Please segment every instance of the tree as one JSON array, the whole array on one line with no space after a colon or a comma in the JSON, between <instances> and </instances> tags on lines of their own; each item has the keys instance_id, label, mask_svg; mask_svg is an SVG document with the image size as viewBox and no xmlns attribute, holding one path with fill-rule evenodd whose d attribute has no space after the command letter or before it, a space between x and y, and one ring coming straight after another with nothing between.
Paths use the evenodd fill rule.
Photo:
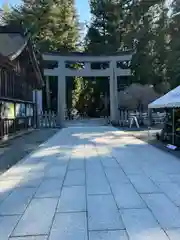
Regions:
<instances>
[{"instance_id":1,"label":"tree","mask_svg":"<svg viewBox=\"0 0 180 240\"><path fill-rule=\"evenodd\" d=\"M4 25L5 23L4 19L6 18L6 15L7 17L10 12L9 4L6 2L5 1L0 10L0 25Z\"/></svg>"},{"instance_id":2,"label":"tree","mask_svg":"<svg viewBox=\"0 0 180 240\"><path fill-rule=\"evenodd\" d=\"M21 23L24 27L30 31L34 40L41 50L42 51L58 50L65 51L70 51L75 50L78 43L79 37L79 29L78 20L75 7L74 0L24 0L20 6L13 8L10 14L5 18L8 23Z\"/></svg>"},{"instance_id":3,"label":"tree","mask_svg":"<svg viewBox=\"0 0 180 240\"><path fill-rule=\"evenodd\" d=\"M167 27L168 23L167 10L165 6L165 1L161 0L153 1L146 1L142 0L138 2L134 1L130 8L127 18L124 23L125 29L126 29L123 40L124 40L124 44L128 47L133 46L135 53L133 56L132 65L133 81L138 82L144 84L151 84L155 85L167 80L166 72L167 54Z\"/></svg>"},{"instance_id":4,"label":"tree","mask_svg":"<svg viewBox=\"0 0 180 240\"><path fill-rule=\"evenodd\" d=\"M137 84L132 84L123 91L120 91L119 94L119 106L122 108L127 108L132 110L136 110L138 109L140 111L147 110L148 106L149 102L150 103L159 97L160 97L160 93L159 95L154 89L153 86Z\"/></svg>"},{"instance_id":5,"label":"tree","mask_svg":"<svg viewBox=\"0 0 180 240\"><path fill-rule=\"evenodd\" d=\"M165 7L165 0L159 0L152 1L142 0L138 1L122 0L116 0L118 1L108 0L104 1L90 0L91 12L93 16L87 36L86 35L87 50L91 52L104 52L102 53L114 52L118 50L133 49L135 53L133 57L131 66L133 75L133 81L138 83L158 85L161 82L167 81L167 31L168 21L167 10Z\"/></svg>"},{"instance_id":6,"label":"tree","mask_svg":"<svg viewBox=\"0 0 180 240\"><path fill-rule=\"evenodd\" d=\"M167 71L168 73L169 81L172 87L177 87L175 86L179 85L180 75L180 15L178 15L170 19L169 28L169 46L168 63L168 67ZM180 2L177 0L173 0L172 5L172 14L176 14L177 13L180 11Z\"/></svg>"},{"instance_id":7,"label":"tree","mask_svg":"<svg viewBox=\"0 0 180 240\"><path fill-rule=\"evenodd\" d=\"M79 107L80 99L81 95L83 91L83 78L77 77L74 80L74 90L72 92L72 107L77 109L81 112L82 109Z\"/></svg>"},{"instance_id":8,"label":"tree","mask_svg":"<svg viewBox=\"0 0 180 240\"><path fill-rule=\"evenodd\" d=\"M74 0L22 0L22 4L13 8L11 12L5 16L6 23L17 24L21 24L25 29L31 33L31 37L35 44L38 49L42 52L55 51L65 52L76 51L79 43L80 38L79 27L79 21L77 16L76 11ZM76 90L73 94L77 94ZM57 82L53 81L54 85ZM53 90L56 88L52 86ZM54 95L56 93L54 90Z\"/></svg>"},{"instance_id":9,"label":"tree","mask_svg":"<svg viewBox=\"0 0 180 240\"><path fill-rule=\"evenodd\" d=\"M101 0L91 0L90 3L91 12L92 16L92 21L89 28L86 38L86 48L88 51L101 53L105 51L106 52L113 52L119 50L122 46L121 47L122 39L122 31L121 24L123 16L123 12L122 8L123 6L122 2L127 2L127 0L121 1L105 0L107 1Z\"/></svg>"},{"instance_id":10,"label":"tree","mask_svg":"<svg viewBox=\"0 0 180 240\"><path fill-rule=\"evenodd\" d=\"M157 90L158 90L159 83L162 87L163 88L166 84L167 88L164 88L165 92L160 92L161 94L165 93L168 89L168 77L167 73L168 55L168 42L169 36L167 31L169 24L168 11L164 4L165 3L162 3L158 5L157 9L159 16L159 17L156 21L153 27L153 38L154 42L153 47L153 55L152 53L153 58L152 67L154 71L154 81L152 81L152 83L156 89Z\"/></svg>"}]
</instances>

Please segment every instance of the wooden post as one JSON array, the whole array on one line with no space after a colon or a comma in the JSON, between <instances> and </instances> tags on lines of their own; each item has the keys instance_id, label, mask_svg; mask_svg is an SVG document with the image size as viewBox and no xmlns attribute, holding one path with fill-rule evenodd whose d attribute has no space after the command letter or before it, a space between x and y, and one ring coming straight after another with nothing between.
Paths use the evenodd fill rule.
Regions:
<instances>
[{"instance_id":1,"label":"wooden post","mask_svg":"<svg viewBox=\"0 0 180 240\"><path fill-rule=\"evenodd\" d=\"M173 107L172 112L172 143L174 146L175 142L175 110Z\"/></svg>"},{"instance_id":2,"label":"wooden post","mask_svg":"<svg viewBox=\"0 0 180 240\"><path fill-rule=\"evenodd\" d=\"M49 111L51 107L50 100L50 93L49 80L49 76L46 76L46 95L47 109Z\"/></svg>"},{"instance_id":3,"label":"wooden post","mask_svg":"<svg viewBox=\"0 0 180 240\"><path fill-rule=\"evenodd\" d=\"M37 129L39 126L38 117L37 104L37 91L36 89L34 95L35 93L35 98L34 107L33 105L34 109L33 113L34 115L34 123Z\"/></svg>"}]
</instances>

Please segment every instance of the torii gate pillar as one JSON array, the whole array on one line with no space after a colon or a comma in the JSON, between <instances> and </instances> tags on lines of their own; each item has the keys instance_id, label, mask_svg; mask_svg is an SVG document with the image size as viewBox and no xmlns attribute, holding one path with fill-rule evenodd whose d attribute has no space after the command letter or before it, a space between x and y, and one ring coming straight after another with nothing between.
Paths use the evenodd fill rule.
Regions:
<instances>
[{"instance_id":1,"label":"torii gate pillar","mask_svg":"<svg viewBox=\"0 0 180 240\"><path fill-rule=\"evenodd\" d=\"M127 67L119 67L119 63L123 63L129 61L131 61L132 57L132 52L128 51L125 51L114 55L98 56L90 56L84 53L70 53L65 55L61 55L61 53L49 53L43 54L43 60L50 62L56 62L56 67L49 69L44 69L44 76L58 76L58 94L57 101L58 125L63 126L65 121L66 115L66 77L104 77L109 77L110 91L110 116L111 122L116 124L119 120L118 101L118 95L117 76L131 76L131 70ZM84 68L80 69L76 69L74 70L67 67L69 62L74 63L80 62L84 64ZM105 69L93 69L91 65L94 62L103 63L107 63L110 65Z\"/></svg>"}]
</instances>

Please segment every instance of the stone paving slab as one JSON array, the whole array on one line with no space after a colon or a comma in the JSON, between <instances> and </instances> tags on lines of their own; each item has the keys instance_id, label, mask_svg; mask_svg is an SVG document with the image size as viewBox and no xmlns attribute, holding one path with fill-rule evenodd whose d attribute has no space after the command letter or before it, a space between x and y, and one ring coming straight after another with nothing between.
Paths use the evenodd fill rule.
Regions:
<instances>
[{"instance_id":1,"label":"stone paving slab","mask_svg":"<svg viewBox=\"0 0 180 240\"><path fill-rule=\"evenodd\" d=\"M64 186L74 186L85 185L85 170L71 170L69 171L68 171L64 182Z\"/></svg>"},{"instance_id":2,"label":"stone paving slab","mask_svg":"<svg viewBox=\"0 0 180 240\"><path fill-rule=\"evenodd\" d=\"M44 198L46 199L34 199L30 204L22 217L19 222L12 235L13 236L20 236L39 235L43 234L46 235L49 233L55 212L55 211L57 204L57 199L50 199Z\"/></svg>"},{"instance_id":3,"label":"stone paving slab","mask_svg":"<svg viewBox=\"0 0 180 240\"><path fill-rule=\"evenodd\" d=\"M105 171L107 178L111 185L112 184L127 183L129 183L129 179L128 178L122 170L118 167L119 168L109 168L107 169L106 167Z\"/></svg>"},{"instance_id":4,"label":"stone paving slab","mask_svg":"<svg viewBox=\"0 0 180 240\"><path fill-rule=\"evenodd\" d=\"M145 204L142 199L136 191L132 184L127 183L127 184L111 184L112 190L114 197L119 209L130 208L144 208L146 207Z\"/></svg>"},{"instance_id":5,"label":"stone paving slab","mask_svg":"<svg viewBox=\"0 0 180 240\"><path fill-rule=\"evenodd\" d=\"M151 167L147 167L150 169L148 170L147 168L146 172L145 172L148 177L156 183L166 182L170 182L173 180L171 180L169 175L163 172L159 171L152 171L153 167L152 165ZM150 172L151 170L152 172L152 173Z\"/></svg>"},{"instance_id":6,"label":"stone paving slab","mask_svg":"<svg viewBox=\"0 0 180 240\"><path fill-rule=\"evenodd\" d=\"M90 231L89 236L89 240L112 240L110 239L115 240L128 240L128 236L126 232L127 231L121 230L117 230L113 231Z\"/></svg>"},{"instance_id":7,"label":"stone paving slab","mask_svg":"<svg viewBox=\"0 0 180 240\"><path fill-rule=\"evenodd\" d=\"M84 159L80 158L78 159L72 160L70 161L68 169L71 170L83 170L85 166Z\"/></svg>"},{"instance_id":8,"label":"stone paving slab","mask_svg":"<svg viewBox=\"0 0 180 240\"><path fill-rule=\"evenodd\" d=\"M109 184L103 171L103 169L95 169L94 171L90 170L87 170L86 173L86 178L87 192L89 195L106 194L111 194L111 190Z\"/></svg>"},{"instance_id":9,"label":"stone paving slab","mask_svg":"<svg viewBox=\"0 0 180 240\"><path fill-rule=\"evenodd\" d=\"M143 172L141 168L140 167L139 165L138 167L138 163L131 162L127 162L123 161L125 162L119 162L120 165L123 170L127 175L130 174L142 174Z\"/></svg>"},{"instance_id":10,"label":"stone paving slab","mask_svg":"<svg viewBox=\"0 0 180 240\"><path fill-rule=\"evenodd\" d=\"M20 179L10 179L10 180L5 178L4 177L2 181L0 181L0 203L16 188L20 181Z\"/></svg>"},{"instance_id":11,"label":"stone paving slab","mask_svg":"<svg viewBox=\"0 0 180 240\"><path fill-rule=\"evenodd\" d=\"M30 236L26 237L12 237L8 240L47 240L48 238L48 236Z\"/></svg>"},{"instance_id":12,"label":"stone paving slab","mask_svg":"<svg viewBox=\"0 0 180 240\"><path fill-rule=\"evenodd\" d=\"M90 157L86 157L86 168L87 172L98 171L102 171L103 173L103 168L101 163L99 157L95 157L97 158L93 157L92 158Z\"/></svg>"},{"instance_id":13,"label":"stone paving slab","mask_svg":"<svg viewBox=\"0 0 180 240\"><path fill-rule=\"evenodd\" d=\"M86 201L85 190L85 186L72 186L70 187L63 187L57 210L59 212L79 212L86 211Z\"/></svg>"},{"instance_id":14,"label":"stone paving slab","mask_svg":"<svg viewBox=\"0 0 180 240\"><path fill-rule=\"evenodd\" d=\"M100 180L96 182L94 181L90 182L89 180L87 183L87 194L90 195L102 195L111 194L111 190L109 185L107 181L102 179L100 179Z\"/></svg>"},{"instance_id":15,"label":"stone paving slab","mask_svg":"<svg viewBox=\"0 0 180 240\"><path fill-rule=\"evenodd\" d=\"M120 215L118 214L118 210L113 198L112 195L98 195L94 196L88 196L88 222L89 230L111 230L124 229L124 228Z\"/></svg>"},{"instance_id":16,"label":"stone paving slab","mask_svg":"<svg viewBox=\"0 0 180 240\"><path fill-rule=\"evenodd\" d=\"M130 238L130 240L145 240L143 239L150 240L156 239L159 240L168 240L168 238L164 231L161 228L156 220L148 209L127 209L121 211L122 217L126 228Z\"/></svg>"},{"instance_id":17,"label":"stone paving slab","mask_svg":"<svg viewBox=\"0 0 180 240\"><path fill-rule=\"evenodd\" d=\"M3 148L1 148L0 149L0 173L2 173L11 167L23 158L33 151L35 151L38 146L45 141L46 141L51 137L57 132L58 132L58 129L53 129L48 128L50 129L42 129L26 131L23 133L28 133L22 135L22 132L20 131L21 134L15 134L16 136L14 139L9 136L8 140L9 141L5 142L5 148L4 145L1 141L1 147L2 147L2 143L3 144Z\"/></svg>"},{"instance_id":18,"label":"stone paving slab","mask_svg":"<svg viewBox=\"0 0 180 240\"><path fill-rule=\"evenodd\" d=\"M173 204L166 195L165 195L161 193L157 194L148 194L142 195L142 197L146 203L153 213L156 218L160 224L164 229L179 228L180 228L180 209Z\"/></svg>"},{"instance_id":19,"label":"stone paving slab","mask_svg":"<svg viewBox=\"0 0 180 240\"><path fill-rule=\"evenodd\" d=\"M65 166L60 166L54 165L52 166L48 169L47 170L45 173L45 177L48 178L58 178L63 179L66 173L66 171L67 167Z\"/></svg>"},{"instance_id":20,"label":"stone paving slab","mask_svg":"<svg viewBox=\"0 0 180 240\"><path fill-rule=\"evenodd\" d=\"M131 182L135 188L138 193L155 193L162 192L162 190L151 181L146 175L142 174L140 175L128 175L129 178Z\"/></svg>"},{"instance_id":21,"label":"stone paving slab","mask_svg":"<svg viewBox=\"0 0 180 240\"><path fill-rule=\"evenodd\" d=\"M40 186L37 191L35 195L36 198L44 198L49 197L53 198L60 197L62 185L62 180L60 179L45 179Z\"/></svg>"},{"instance_id":22,"label":"stone paving slab","mask_svg":"<svg viewBox=\"0 0 180 240\"><path fill-rule=\"evenodd\" d=\"M180 228L175 229L167 230L166 232L168 236L171 240L179 240L180 238Z\"/></svg>"},{"instance_id":23,"label":"stone paving slab","mask_svg":"<svg viewBox=\"0 0 180 240\"><path fill-rule=\"evenodd\" d=\"M36 189L32 188L18 188L20 189L15 189L0 205L0 215L18 215L23 214L25 210L30 202L32 198L35 193Z\"/></svg>"},{"instance_id":24,"label":"stone paving slab","mask_svg":"<svg viewBox=\"0 0 180 240\"><path fill-rule=\"evenodd\" d=\"M177 205L178 206L180 206L180 185L176 184L178 183L174 183L160 182L162 183L158 183L159 188L166 194L164 195L167 195L171 201Z\"/></svg>"},{"instance_id":25,"label":"stone paving slab","mask_svg":"<svg viewBox=\"0 0 180 240\"><path fill-rule=\"evenodd\" d=\"M30 187L34 188L38 188L42 182L44 177L44 172L30 172L24 177L23 178L23 179L19 181L18 187L26 188L30 188Z\"/></svg>"},{"instance_id":26,"label":"stone paving slab","mask_svg":"<svg viewBox=\"0 0 180 240\"><path fill-rule=\"evenodd\" d=\"M117 162L114 158L110 157L103 157L102 156L101 161L104 167L109 168L113 167L111 168L117 168L119 166Z\"/></svg>"},{"instance_id":27,"label":"stone paving slab","mask_svg":"<svg viewBox=\"0 0 180 240\"><path fill-rule=\"evenodd\" d=\"M80 213L57 213L54 220L51 231L50 235L49 240L61 240L59 239L66 240L87 240L87 224L86 213L82 212Z\"/></svg>"},{"instance_id":28,"label":"stone paving slab","mask_svg":"<svg viewBox=\"0 0 180 240\"><path fill-rule=\"evenodd\" d=\"M169 174L168 176L171 181L176 183L180 184L180 175L178 174Z\"/></svg>"},{"instance_id":29,"label":"stone paving slab","mask_svg":"<svg viewBox=\"0 0 180 240\"><path fill-rule=\"evenodd\" d=\"M0 216L0 239L7 240L8 240L12 232L19 220L20 216Z\"/></svg>"},{"instance_id":30,"label":"stone paving slab","mask_svg":"<svg viewBox=\"0 0 180 240\"><path fill-rule=\"evenodd\" d=\"M180 161L173 156L152 147L147 144L112 127L80 126L63 129L29 156L0 176L0 240L89 240L175 240L180 239L180 195L179 191L180 181Z\"/></svg>"}]
</instances>

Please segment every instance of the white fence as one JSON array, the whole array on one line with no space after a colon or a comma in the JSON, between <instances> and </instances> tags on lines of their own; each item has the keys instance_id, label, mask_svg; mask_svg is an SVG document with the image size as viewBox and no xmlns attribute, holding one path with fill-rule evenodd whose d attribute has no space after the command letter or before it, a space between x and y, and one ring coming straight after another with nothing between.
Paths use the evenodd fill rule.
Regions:
<instances>
[{"instance_id":1,"label":"white fence","mask_svg":"<svg viewBox=\"0 0 180 240\"><path fill-rule=\"evenodd\" d=\"M38 126L41 128L56 128L57 126L57 115L53 112L43 112L45 113L41 113L38 117Z\"/></svg>"},{"instance_id":2,"label":"white fence","mask_svg":"<svg viewBox=\"0 0 180 240\"><path fill-rule=\"evenodd\" d=\"M129 127L132 119L137 119L138 123L139 124L143 123L143 125L149 126L149 117L147 112L141 113L136 111L136 112L129 111L125 110L120 110L119 113L119 126L125 127ZM45 113L41 113L38 117L38 126L41 128L54 128L58 127L57 124L57 115L53 112L43 112ZM151 119L153 124L163 124L165 119L166 113L152 113L152 117ZM66 121L69 122L69 120L77 122L77 121L88 120L87 116L76 114L74 114L73 118L69 117L67 113L66 116ZM107 117L102 117L105 121L107 125L109 122L109 118Z\"/></svg>"},{"instance_id":3,"label":"white fence","mask_svg":"<svg viewBox=\"0 0 180 240\"><path fill-rule=\"evenodd\" d=\"M145 125L149 125L150 119L147 112L141 113L136 111L136 112L129 111L125 110L120 110L119 113L119 125L122 126L129 126L131 121L131 119L135 117L138 121L139 124L143 123ZM151 120L153 124L160 124L164 123L164 118L165 120L166 113L152 113Z\"/></svg>"}]
</instances>

